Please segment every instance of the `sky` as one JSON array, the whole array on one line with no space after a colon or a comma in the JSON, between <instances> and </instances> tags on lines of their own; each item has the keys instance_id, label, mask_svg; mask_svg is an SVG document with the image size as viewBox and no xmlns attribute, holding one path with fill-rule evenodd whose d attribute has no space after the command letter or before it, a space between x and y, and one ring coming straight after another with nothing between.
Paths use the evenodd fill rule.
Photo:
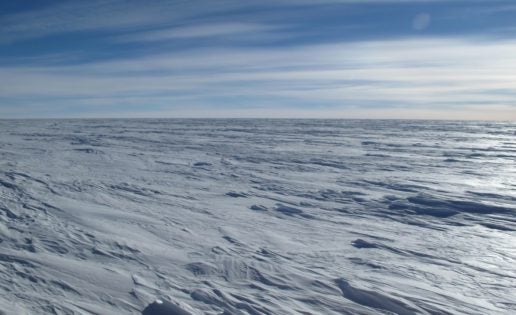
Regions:
<instances>
[{"instance_id":1,"label":"sky","mask_svg":"<svg viewBox=\"0 0 516 315\"><path fill-rule=\"evenodd\" d=\"M228 0L162 0L136 1L124 0L84 1L0 1L0 118L158 117L163 118L200 117L329 118L371 118L516 120L516 0L265 0L256 1Z\"/></svg>"}]
</instances>

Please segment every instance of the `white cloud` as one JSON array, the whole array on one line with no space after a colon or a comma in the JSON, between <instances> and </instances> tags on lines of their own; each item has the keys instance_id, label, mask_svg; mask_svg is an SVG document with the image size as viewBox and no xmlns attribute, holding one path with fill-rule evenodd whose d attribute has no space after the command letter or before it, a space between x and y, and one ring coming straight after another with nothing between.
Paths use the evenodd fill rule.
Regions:
<instances>
[{"instance_id":1,"label":"white cloud","mask_svg":"<svg viewBox=\"0 0 516 315\"><path fill-rule=\"evenodd\" d=\"M250 113L247 107L264 107L262 115L279 111L304 112L301 108L307 104L314 106L311 114L352 109L357 115L374 107L377 113L396 112L396 108L410 109L406 113L423 113L444 109L448 116L450 111L477 117L482 113L492 118L498 112L500 118L516 120L516 93L513 86L516 81L516 41L489 42L474 40L435 39L409 39L386 41L376 41L267 49L250 49L198 50L107 62L98 62L81 65L42 67L0 67L0 75L3 79L0 92L3 97L27 104L64 102L69 106L90 106L93 114L98 106L116 107L124 104L140 104L143 111L152 110L153 106L161 108L165 112L176 104L194 105L212 109L202 113L227 112L227 98L236 101L243 112ZM124 110L118 107L118 113L124 116Z\"/></svg>"},{"instance_id":2,"label":"white cloud","mask_svg":"<svg viewBox=\"0 0 516 315\"><path fill-rule=\"evenodd\" d=\"M226 12L236 12L240 9L252 7L259 7L272 9L281 6L309 6L330 4L373 3L401 3L455 1L461 0L263 0L255 3L237 0L227 0L207 1L199 0L177 1L157 0L144 2L135 0L89 0L87 1L67 1L44 7L36 10L8 15L3 15L0 21L0 44L40 37L71 32L93 31L130 32L145 29L165 28L174 25L190 23L194 20L196 24L206 22L207 17ZM187 30L192 35L209 33L210 30L195 29ZM165 32L153 34L158 37L170 36ZM226 32L229 30L221 28L217 32ZM171 32L172 36L181 36L177 33Z\"/></svg>"},{"instance_id":3,"label":"white cloud","mask_svg":"<svg viewBox=\"0 0 516 315\"><path fill-rule=\"evenodd\" d=\"M178 26L170 28L148 31L132 33L128 35L121 35L116 37L115 40L123 42L147 42L168 40L181 39L187 39L209 37L218 37L222 36L226 37L247 35L254 37L261 33L266 33L272 31L278 30L277 26L252 23L241 23L235 22L227 23L215 23L184 26Z\"/></svg>"},{"instance_id":4,"label":"white cloud","mask_svg":"<svg viewBox=\"0 0 516 315\"><path fill-rule=\"evenodd\" d=\"M37 10L25 12L4 16L0 22L0 42L16 41L31 38L78 31L127 31L166 24L180 22L199 15L220 12L239 4L231 0L219 0L216 5L208 6L200 0L182 1L154 1L150 2L114 0L105 1L97 0L89 1L74 1L64 2Z\"/></svg>"}]
</instances>

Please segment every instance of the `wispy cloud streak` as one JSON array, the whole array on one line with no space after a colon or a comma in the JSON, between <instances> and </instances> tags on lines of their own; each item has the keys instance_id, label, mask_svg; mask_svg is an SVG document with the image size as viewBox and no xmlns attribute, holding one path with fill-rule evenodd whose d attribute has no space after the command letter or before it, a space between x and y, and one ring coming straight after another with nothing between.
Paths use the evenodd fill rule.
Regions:
<instances>
[{"instance_id":1,"label":"wispy cloud streak","mask_svg":"<svg viewBox=\"0 0 516 315\"><path fill-rule=\"evenodd\" d=\"M66 101L69 106L89 101L107 106L134 98L143 104L158 104L163 107L173 107L177 104L187 105L224 107L236 99L241 107L270 106L276 102L284 105L301 104L300 107L351 108L358 107L373 108L387 104L392 108L412 107L417 108L428 107L445 109L457 109L465 105L513 107L516 111L514 84L516 80L516 42L484 43L443 39L407 39L395 41L379 41L312 46L308 47L259 50L252 49L204 50L131 59L70 66L25 68L21 67L4 67L0 73L2 77L8 78L0 88L1 95L14 99L46 99L49 103Z\"/></svg>"}]
</instances>

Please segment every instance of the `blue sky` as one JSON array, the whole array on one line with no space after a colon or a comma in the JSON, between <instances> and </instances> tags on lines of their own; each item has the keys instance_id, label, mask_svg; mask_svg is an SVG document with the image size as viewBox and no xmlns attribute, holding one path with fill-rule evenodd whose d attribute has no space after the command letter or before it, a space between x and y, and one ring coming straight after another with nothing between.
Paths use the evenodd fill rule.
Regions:
<instances>
[{"instance_id":1,"label":"blue sky","mask_svg":"<svg viewBox=\"0 0 516 315\"><path fill-rule=\"evenodd\" d=\"M95 1L20 1L0 1L0 118L93 117L276 117L490 119L516 120L516 2L492 0L426 0L415 1L393 0L273 0L251 1L230 0L124 1L117 0Z\"/></svg>"}]
</instances>

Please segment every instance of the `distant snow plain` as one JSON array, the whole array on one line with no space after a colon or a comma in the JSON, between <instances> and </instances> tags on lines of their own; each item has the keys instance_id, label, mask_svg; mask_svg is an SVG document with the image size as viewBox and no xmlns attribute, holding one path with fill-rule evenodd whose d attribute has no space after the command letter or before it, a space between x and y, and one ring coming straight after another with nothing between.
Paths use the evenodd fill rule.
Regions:
<instances>
[{"instance_id":1,"label":"distant snow plain","mask_svg":"<svg viewBox=\"0 0 516 315\"><path fill-rule=\"evenodd\" d=\"M168 314L516 314L516 123L385 120L197 120L138 119L127 120L0 120L0 310L7 314L166 314L161 306L168 305Z\"/></svg>"}]
</instances>

